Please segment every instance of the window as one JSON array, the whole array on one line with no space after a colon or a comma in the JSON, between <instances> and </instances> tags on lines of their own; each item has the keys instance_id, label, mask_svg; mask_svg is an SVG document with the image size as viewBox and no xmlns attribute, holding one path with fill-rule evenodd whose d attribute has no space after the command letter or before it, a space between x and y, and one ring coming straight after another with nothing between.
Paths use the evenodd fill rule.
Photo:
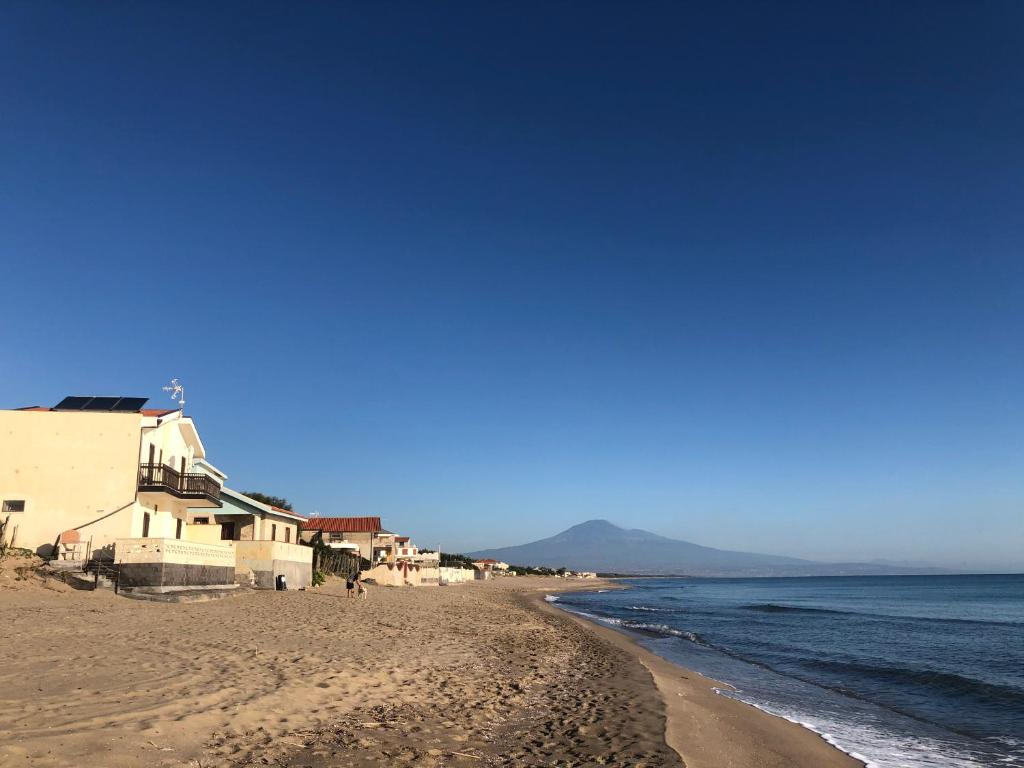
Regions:
<instances>
[{"instance_id":1,"label":"window","mask_svg":"<svg viewBox=\"0 0 1024 768\"><path fill-rule=\"evenodd\" d=\"M193 524L201 525L205 525L209 524L209 517L197 517L193 519Z\"/></svg>"},{"instance_id":2,"label":"window","mask_svg":"<svg viewBox=\"0 0 1024 768\"><path fill-rule=\"evenodd\" d=\"M329 535L329 540L333 542L337 542L344 541L345 537L345 533L335 532L331 532Z\"/></svg>"},{"instance_id":3,"label":"window","mask_svg":"<svg viewBox=\"0 0 1024 768\"><path fill-rule=\"evenodd\" d=\"M150 514L146 511L143 516L143 520L142 537L146 539L149 535L150 521Z\"/></svg>"},{"instance_id":4,"label":"window","mask_svg":"<svg viewBox=\"0 0 1024 768\"><path fill-rule=\"evenodd\" d=\"M277 528L276 524L272 524L271 529L271 539L275 541L276 541L276 532Z\"/></svg>"},{"instance_id":5,"label":"window","mask_svg":"<svg viewBox=\"0 0 1024 768\"><path fill-rule=\"evenodd\" d=\"M291 537L290 535L291 529L290 527L286 527L285 530L285 543L290 543Z\"/></svg>"},{"instance_id":6,"label":"window","mask_svg":"<svg viewBox=\"0 0 1024 768\"><path fill-rule=\"evenodd\" d=\"M176 530L175 539L181 539L182 535L182 530L183 522L181 519L177 519L176 524Z\"/></svg>"},{"instance_id":7,"label":"window","mask_svg":"<svg viewBox=\"0 0 1024 768\"><path fill-rule=\"evenodd\" d=\"M7 514L12 513L22 513L25 509L25 500L4 500L3 505L3 513Z\"/></svg>"}]
</instances>

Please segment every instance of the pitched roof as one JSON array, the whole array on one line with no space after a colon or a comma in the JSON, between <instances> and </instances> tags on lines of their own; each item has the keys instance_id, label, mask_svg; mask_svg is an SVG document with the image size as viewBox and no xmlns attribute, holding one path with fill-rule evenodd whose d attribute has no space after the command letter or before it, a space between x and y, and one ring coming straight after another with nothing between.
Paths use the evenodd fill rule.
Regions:
<instances>
[{"instance_id":1,"label":"pitched roof","mask_svg":"<svg viewBox=\"0 0 1024 768\"><path fill-rule=\"evenodd\" d=\"M151 417L161 417L175 412L176 409L141 409L140 413L144 416Z\"/></svg>"},{"instance_id":2,"label":"pitched roof","mask_svg":"<svg viewBox=\"0 0 1024 768\"><path fill-rule=\"evenodd\" d=\"M395 540L399 543L406 543L410 541L410 537L406 536L397 536Z\"/></svg>"},{"instance_id":3,"label":"pitched roof","mask_svg":"<svg viewBox=\"0 0 1024 768\"><path fill-rule=\"evenodd\" d=\"M283 516L294 519L299 522L301 528L306 518L297 512L285 510L259 501L226 486L222 486L221 495L243 502L243 503L262 511Z\"/></svg>"},{"instance_id":4,"label":"pitched roof","mask_svg":"<svg viewBox=\"0 0 1024 768\"><path fill-rule=\"evenodd\" d=\"M381 530L379 517L311 517L302 522L302 531L324 531L328 533L379 533Z\"/></svg>"}]
</instances>

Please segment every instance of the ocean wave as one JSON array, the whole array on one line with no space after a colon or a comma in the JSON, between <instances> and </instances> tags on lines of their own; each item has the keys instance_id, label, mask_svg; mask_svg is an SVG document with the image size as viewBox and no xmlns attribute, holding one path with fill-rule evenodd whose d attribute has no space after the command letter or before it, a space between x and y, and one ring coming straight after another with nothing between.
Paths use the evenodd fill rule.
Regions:
<instances>
[{"instance_id":1,"label":"ocean wave","mask_svg":"<svg viewBox=\"0 0 1024 768\"><path fill-rule=\"evenodd\" d=\"M667 637L676 637L681 638L702 646L709 647L713 647L697 633L689 631L677 629L664 624L651 623L634 621L620 621L622 626L628 629L655 634Z\"/></svg>"},{"instance_id":2,"label":"ocean wave","mask_svg":"<svg viewBox=\"0 0 1024 768\"><path fill-rule=\"evenodd\" d=\"M678 609L631 605L624 608L627 610L642 612L678 612Z\"/></svg>"},{"instance_id":3,"label":"ocean wave","mask_svg":"<svg viewBox=\"0 0 1024 768\"><path fill-rule=\"evenodd\" d=\"M555 595L545 595L544 600L548 602L556 602L559 600L559 596Z\"/></svg>"},{"instance_id":4,"label":"ocean wave","mask_svg":"<svg viewBox=\"0 0 1024 768\"><path fill-rule=\"evenodd\" d=\"M708 647L713 647L697 633L674 628L664 624L629 620L608 616L595 614L575 607L569 608L563 603L559 603L560 607L575 615L612 626L620 627L624 629L667 637L675 637L687 640L696 644Z\"/></svg>"},{"instance_id":5,"label":"ocean wave","mask_svg":"<svg viewBox=\"0 0 1024 768\"><path fill-rule=\"evenodd\" d=\"M878 666L860 663L814 659L804 661L804 666L812 669L839 674L851 674L884 682L909 684L959 696L967 695L1001 704L1024 705L1024 690L1011 686L996 684L948 672L939 672L928 670L886 666Z\"/></svg>"},{"instance_id":6,"label":"ocean wave","mask_svg":"<svg viewBox=\"0 0 1024 768\"><path fill-rule=\"evenodd\" d=\"M1004 626L1021 626L1022 622L989 620L983 619L959 618L931 616L919 616L900 614L879 613L784 605L769 603L756 603L739 606L740 610L744 610L765 613L822 614L858 616L901 622L921 622Z\"/></svg>"},{"instance_id":7,"label":"ocean wave","mask_svg":"<svg viewBox=\"0 0 1024 768\"><path fill-rule=\"evenodd\" d=\"M843 614L849 612L837 610L807 607L789 606L770 603L758 603L741 606L743 610L755 611L766 613L798 613Z\"/></svg>"}]
</instances>

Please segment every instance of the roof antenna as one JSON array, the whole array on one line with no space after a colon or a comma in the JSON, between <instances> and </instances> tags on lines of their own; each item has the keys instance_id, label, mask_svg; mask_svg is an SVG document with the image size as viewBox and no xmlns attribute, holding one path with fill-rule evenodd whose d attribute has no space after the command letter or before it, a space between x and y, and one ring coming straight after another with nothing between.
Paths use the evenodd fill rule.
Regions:
<instances>
[{"instance_id":1,"label":"roof antenna","mask_svg":"<svg viewBox=\"0 0 1024 768\"><path fill-rule=\"evenodd\" d=\"M183 413L185 402L184 391L184 387L177 378L172 378L169 385L162 387L163 391L172 393L171 395L171 399L178 402L179 410Z\"/></svg>"}]
</instances>

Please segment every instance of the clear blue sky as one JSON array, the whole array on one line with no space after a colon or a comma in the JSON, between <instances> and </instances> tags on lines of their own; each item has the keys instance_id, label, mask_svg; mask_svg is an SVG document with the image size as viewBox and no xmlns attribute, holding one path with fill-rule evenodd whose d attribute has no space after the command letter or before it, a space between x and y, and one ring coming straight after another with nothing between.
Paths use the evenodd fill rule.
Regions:
<instances>
[{"instance_id":1,"label":"clear blue sky","mask_svg":"<svg viewBox=\"0 0 1024 768\"><path fill-rule=\"evenodd\" d=\"M0 405L54 404L67 393L145 395L162 404L161 384L180 376L212 461L230 474L232 486L288 496L303 513L382 515L387 526L452 550L522 543L594 517L717 546L827 559L907 558L963 567L1024 567L1024 7L1021 3L618 3L84 4L21 2L0 8Z\"/></svg>"}]
</instances>

